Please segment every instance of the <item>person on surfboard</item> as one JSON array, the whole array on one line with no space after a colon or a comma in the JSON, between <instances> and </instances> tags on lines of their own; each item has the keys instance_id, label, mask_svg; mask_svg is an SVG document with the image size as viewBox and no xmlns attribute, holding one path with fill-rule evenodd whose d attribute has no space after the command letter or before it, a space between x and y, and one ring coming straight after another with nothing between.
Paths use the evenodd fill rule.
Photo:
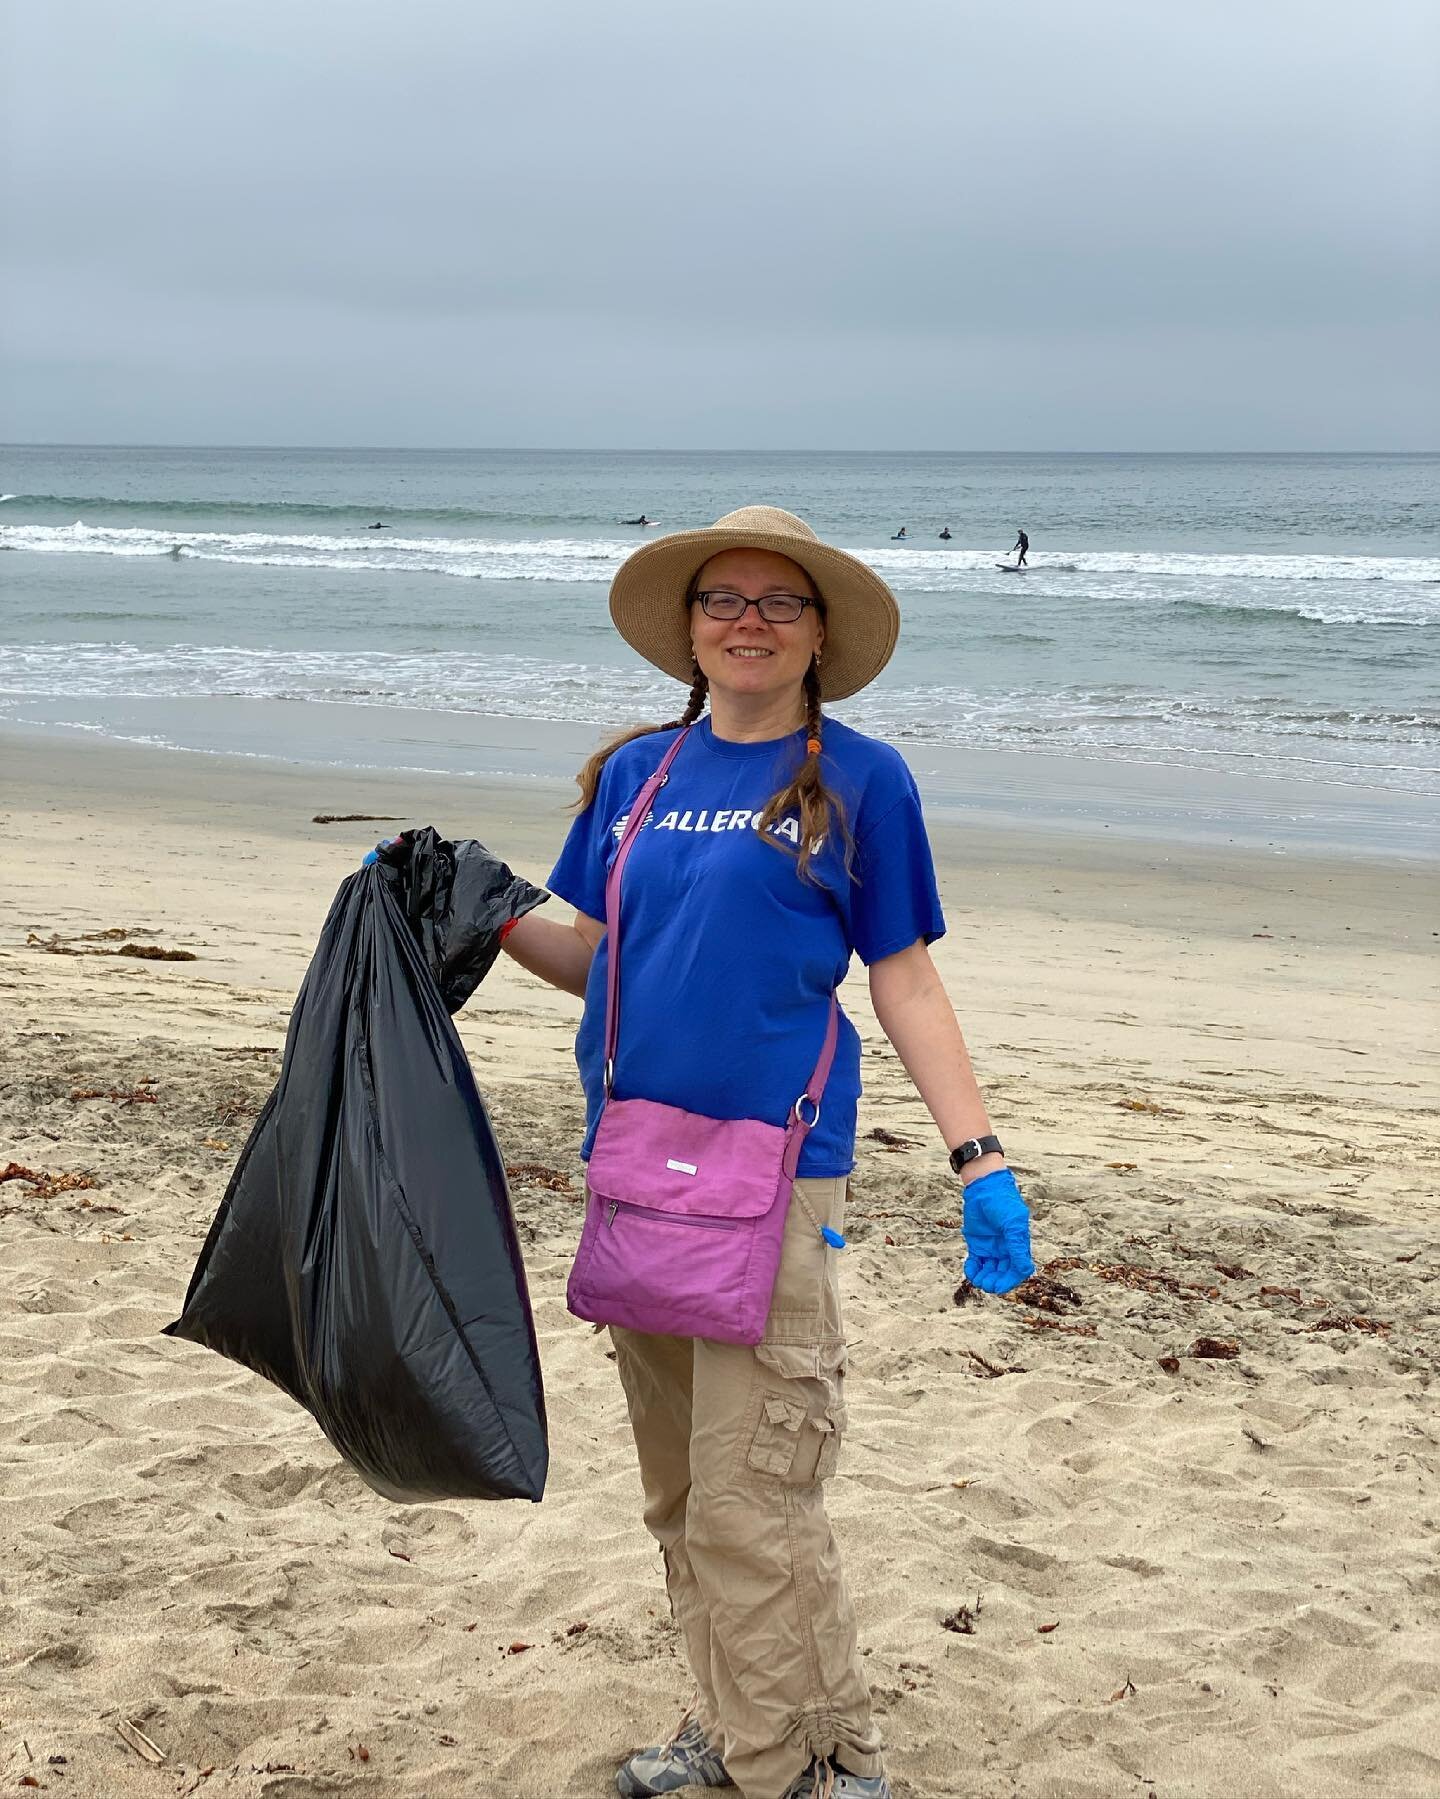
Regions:
<instances>
[{"instance_id":1,"label":"person on surfboard","mask_svg":"<svg viewBox=\"0 0 1440 1799\"><path fill-rule=\"evenodd\" d=\"M1016 567L1026 566L1029 541L1027 534L1023 529L1019 529L1016 543L1012 548L1012 553L1018 552Z\"/></svg>"}]
</instances>

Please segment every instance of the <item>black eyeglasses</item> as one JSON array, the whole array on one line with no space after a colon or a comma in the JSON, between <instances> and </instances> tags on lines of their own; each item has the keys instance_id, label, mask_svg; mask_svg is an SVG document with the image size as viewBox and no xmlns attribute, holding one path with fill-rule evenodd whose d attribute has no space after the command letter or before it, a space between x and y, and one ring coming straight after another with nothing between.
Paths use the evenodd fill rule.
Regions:
<instances>
[{"instance_id":1,"label":"black eyeglasses","mask_svg":"<svg viewBox=\"0 0 1440 1799\"><path fill-rule=\"evenodd\" d=\"M767 594L758 599L750 599L729 590L699 592L696 597L706 615L714 619L733 622L742 618L749 607L754 606L762 620L772 623L796 622L805 608L817 604L814 599L785 592Z\"/></svg>"}]
</instances>

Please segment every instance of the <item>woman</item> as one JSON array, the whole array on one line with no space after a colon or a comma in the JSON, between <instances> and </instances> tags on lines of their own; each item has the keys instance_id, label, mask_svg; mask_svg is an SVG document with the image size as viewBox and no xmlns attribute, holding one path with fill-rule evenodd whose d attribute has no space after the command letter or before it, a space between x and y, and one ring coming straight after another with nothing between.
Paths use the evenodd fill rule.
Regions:
<instances>
[{"instance_id":1,"label":"woman","mask_svg":"<svg viewBox=\"0 0 1440 1799\"><path fill-rule=\"evenodd\" d=\"M955 1017L926 948L944 929L917 789L892 748L823 716L822 701L852 695L885 667L899 631L892 594L870 570L776 507L753 506L639 549L620 569L611 591L611 617L631 647L691 690L680 720L631 732L592 757L580 776L581 807L548 885L577 911L571 927L528 914L509 930L504 947L522 966L586 1000L576 1053L587 1100L586 1158L604 1105L605 879L634 798L684 728L692 727L637 837L623 878L623 1013L612 1091L709 1115L783 1123L824 1038L832 996L854 952L867 964L876 1015L935 1119L966 1187L967 1275L1002 1293L1031 1275L1027 1211L991 1130ZM673 1740L630 1757L616 1778L627 1798L735 1784L747 1799L889 1799L856 1629L822 1495L845 1428L845 1348L836 1275L860 1086L858 1036L844 1017L819 1117L804 1141L765 1336L757 1346L611 1328L646 1491L645 1522L664 1550L667 1587L699 1690Z\"/></svg>"}]
</instances>

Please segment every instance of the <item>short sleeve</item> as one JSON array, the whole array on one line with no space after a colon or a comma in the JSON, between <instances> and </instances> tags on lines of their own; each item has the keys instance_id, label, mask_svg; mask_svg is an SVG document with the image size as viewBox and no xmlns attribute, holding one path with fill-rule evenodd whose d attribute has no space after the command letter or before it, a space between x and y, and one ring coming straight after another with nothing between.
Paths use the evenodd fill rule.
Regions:
<instances>
[{"instance_id":1,"label":"short sleeve","mask_svg":"<svg viewBox=\"0 0 1440 1799\"><path fill-rule=\"evenodd\" d=\"M945 928L932 855L917 788L906 770L903 794L857 839L854 870L857 880L851 891L851 933L856 953L867 966L922 940L928 945L944 935Z\"/></svg>"},{"instance_id":2,"label":"short sleeve","mask_svg":"<svg viewBox=\"0 0 1440 1799\"><path fill-rule=\"evenodd\" d=\"M600 920L605 918L606 845L608 810L604 803L605 784L603 779L592 802L572 823L559 857L548 879L547 888L578 911Z\"/></svg>"}]
</instances>

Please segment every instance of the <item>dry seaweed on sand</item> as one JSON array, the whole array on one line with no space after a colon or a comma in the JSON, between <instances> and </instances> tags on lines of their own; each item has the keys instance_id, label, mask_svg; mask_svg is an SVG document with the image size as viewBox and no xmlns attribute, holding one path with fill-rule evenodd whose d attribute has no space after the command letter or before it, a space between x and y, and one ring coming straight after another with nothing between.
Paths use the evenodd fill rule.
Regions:
<instances>
[{"instance_id":1,"label":"dry seaweed on sand","mask_svg":"<svg viewBox=\"0 0 1440 1799\"><path fill-rule=\"evenodd\" d=\"M536 1186L573 1197L573 1181L569 1174L540 1163L526 1162L506 1164L505 1173L508 1180L526 1185Z\"/></svg>"},{"instance_id":2,"label":"dry seaweed on sand","mask_svg":"<svg viewBox=\"0 0 1440 1799\"><path fill-rule=\"evenodd\" d=\"M261 1101L244 1092L235 1092L218 1098L210 1115L214 1123L223 1126L232 1125L258 1115Z\"/></svg>"},{"instance_id":3,"label":"dry seaweed on sand","mask_svg":"<svg viewBox=\"0 0 1440 1799\"><path fill-rule=\"evenodd\" d=\"M898 1135L878 1125L865 1134L868 1141L873 1141L888 1151L902 1151L915 1147L913 1140Z\"/></svg>"},{"instance_id":4,"label":"dry seaweed on sand","mask_svg":"<svg viewBox=\"0 0 1440 1799\"><path fill-rule=\"evenodd\" d=\"M951 1613L941 1619L942 1628L957 1634L973 1635L982 1609L982 1596L978 1593L973 1607L962 1603Z\"/></svg>"},{"instance_id":5,"label":"dry seaweed on sand","mask_svg":"<svg viewBox=\"0 0 1440 1799\"><path fill-rule=\"evenodd\" d=\"M337 823L382 822L404 822L401 818L395 815L346 814L342 815L318 814L312 816L311 823L325 825Z\"/></svg>"},{"instance_id":6,"label":"dry seaweed on sand","mask_svg":"<svg viewBox=\"0 0 1440 1799\"><path fill-rule=\"evenodd\" d=\"M1022 1365L1000 1366L990 1361L975 1349L966 1347L960 1352L968 1357L973 1365L971 1370L977 1377L990 1379L998 1378L1007 1374L1020 1374L1027 1371Z\"/></svg>"},{"instance_id":7,"label":"dry seaweed on sand","mask_svg":"<svg viewBox=\"0 0 1440 1799\"><path fill-rule=\"evenodd\" d=\"M55 931L47 939L32 931L27 933L26 945L46 953L69 956L121 956L138 959L166 961L194 961L200 959L193 951L165 949L155 944L142 944L129 941L122 942L115 948L75 948L73 940L64 939ZM97 937L109 939L118 934L114 929L103 932L84 934L92 940ZM127 937L131 933L118 933Z\"/></svg>"},{"instance_id":8,"label":"dry seaweed on sand","mask_svg":"<svg viewBox=\"0 0 1440 1799\"><path fill-rule=\"evenodd\" d=\"M64 1192L99 1189L101 1183L90 1175L79 1172L53 1174L31 1169L13 1161L0 1170L0 1183L18 1179L31 1184L32 1191L29 1197L37 1199L48 1199Z\"/></svg>"},{"instance_id":9,"label":"dry seaweed on sand","mask_svg":"<svg viewBox=\"0 0 1440 1799\"><path fill-rule=\"evenodd\" d=\"M1024 1318L1022 1322L1026 1327L1037 1330L1051 1330L1063 1334L1092 1338L1098 1337L1098 1329L1095 1324L1086 1322L1078 1323L1067 1323L1058 1318L1032 1315Z\"/></svg>"},{"instance_id":10,"label":"dry seaweed on sand","mask_svg":"<svg viewBox=\"0 0 1440 1799\"><path fill-rule=\"evenodd\" d=\"M1007 1302L1030 1306L1037 1310L1061 1316L1082 1307L1082 1298L1077 1290L1053 1277L1048 1270L1042 1270L1004 1296Z\"/></svg>"},{"instance_id":11,"label":"dry seaweed on sand","mask_svg":"<svg viewBox=\"0 0 1440 1799\"><path fill-rule=\"evenodd\" d=\"M1219 1289L1204 1282L1184 1280L1157 1270L1133 1264L1092 1262L1087 1264L1089 1270L1103 1280L1153 1294L1164 1291L1181 1298L1193 1293L1211 1299L1219 1299Z\"/></svg>"},{"instance_id":12,"label":"dry seaweed on sand","mask_svg":"<svg viewBox=\"0 0 1440 1799\"><path fill-rule=\"evenodd\" d=\"M1090 1263L1089 1269L1101 1279L1153 1294L1163 1290L1181 1298L1192 1292L1211 1299L1219 1298L1219 1289L1204 1282L1182 1279L1159 1270L1128 1263Z\"/></svg>"}]
</instances>

